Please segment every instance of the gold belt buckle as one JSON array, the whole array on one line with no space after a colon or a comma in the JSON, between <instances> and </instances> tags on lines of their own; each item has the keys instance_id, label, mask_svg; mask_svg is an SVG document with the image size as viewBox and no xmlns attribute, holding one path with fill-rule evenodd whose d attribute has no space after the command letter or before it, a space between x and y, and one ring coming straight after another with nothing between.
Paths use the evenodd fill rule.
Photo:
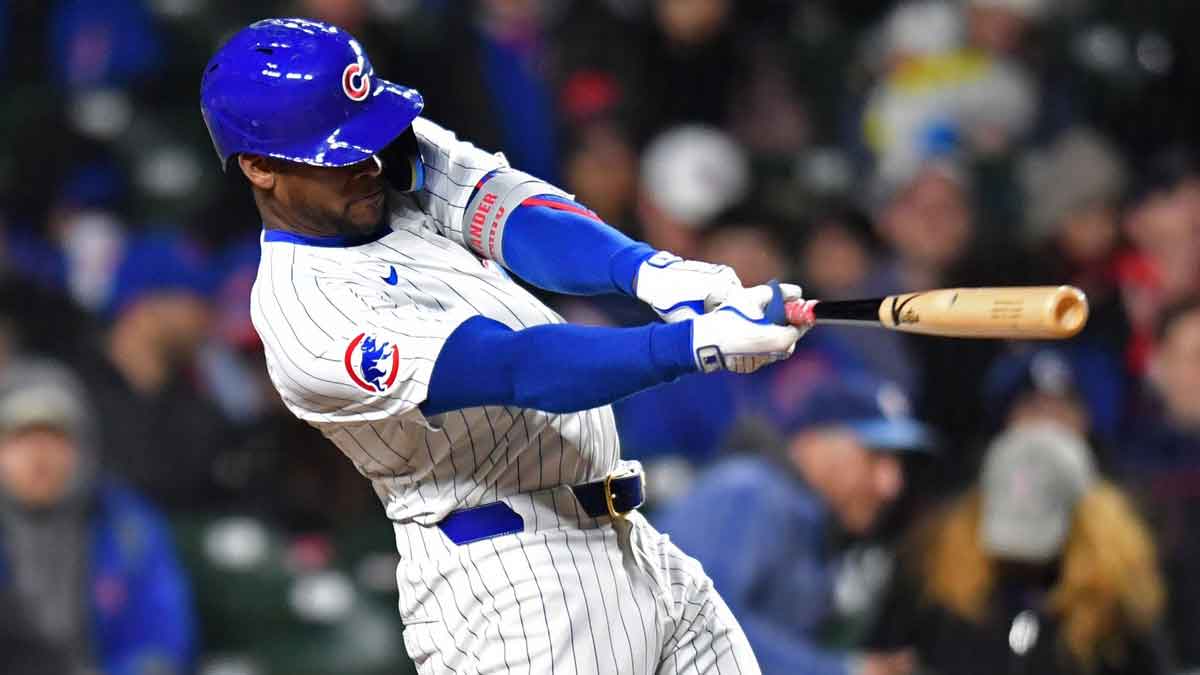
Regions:
<instances>
[{"instance_id":1,"label":"gold belt buckle","mask_svg":"<svg viewBox=\"0 0 1200 675\"><path fill-rule=\"evenodd\" d=\"M607 509L610 516L614 519L624 519L626 515L636 509L636 506L625 511L618 511L615 507L612 489L612 480L620 478L625 478L637 475L637 471L629 471L628 473L621 475L608 474L604 480L604 496ZM643 494L645 489L645 479L643 475Z\"/></svg>"}]
</instances>

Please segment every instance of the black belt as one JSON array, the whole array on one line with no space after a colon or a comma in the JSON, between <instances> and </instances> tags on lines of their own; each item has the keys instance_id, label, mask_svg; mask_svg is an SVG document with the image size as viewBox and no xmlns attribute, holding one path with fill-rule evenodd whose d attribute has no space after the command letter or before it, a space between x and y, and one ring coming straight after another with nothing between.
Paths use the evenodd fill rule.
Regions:
<instances>
[{"instance_id":1,"label":"black belt","mask_svg":"<svg viewBox=\"0 0 1200 675\"><path fill-rule=\"evenodd\" d=\"M463 544L499 536L524 531L524 521L506 502L499 501L452 512L437 525L454 544ZM640 472L618 476L610 476L602 480L573 486L571 489L583 510L592 518L610 517L619 519L642 505L645 499L644 476Z\"/></svg>"}]
</instances>

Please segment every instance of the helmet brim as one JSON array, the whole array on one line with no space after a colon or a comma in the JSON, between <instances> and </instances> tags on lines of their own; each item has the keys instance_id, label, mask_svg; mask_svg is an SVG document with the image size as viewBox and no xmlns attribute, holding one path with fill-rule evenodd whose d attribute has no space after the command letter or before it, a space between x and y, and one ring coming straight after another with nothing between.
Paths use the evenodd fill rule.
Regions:
<instances>
[{"instance_id":1,"label":"helmet brim","mask_svg":"<svg viewBox=\"0 0 1200 675\"><path fill-rule=\"evenodd\" d=\"M418 91L380 78L373 78L370 96L355 113L325 136L295 145L295 150L287 152L264 152L266 156L315 166L340 167L357 163L369 158L382 150L408 129L424 108L424 101Z\"/></svg>"}]
</instances>

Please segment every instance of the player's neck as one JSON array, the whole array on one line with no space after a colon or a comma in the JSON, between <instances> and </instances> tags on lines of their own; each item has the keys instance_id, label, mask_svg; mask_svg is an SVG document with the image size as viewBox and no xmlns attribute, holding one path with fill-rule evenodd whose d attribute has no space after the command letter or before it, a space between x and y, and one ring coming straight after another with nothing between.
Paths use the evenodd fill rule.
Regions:
<instances>
[{"instance_id":1,"label":"player's neck","mask_svg":"<svg viewBox=\"0 0 1200 675\"><path fill-rule=\"evenodd\" d=\"M329 238L360 239L375 233L382 226L383 220L368 231L349 230L336 225L317 222L310 217L284 209L278 201L264 198L256 190L255 199L265 229L286 232L308 238L325 239Z\"/></svg>"},{"instance_id":2,"label":"player's neck","mask_svg":"<svg viewBox=\"0 0 1200 675\"><path fill-rule=\"evenodd\" d=\"M265 229L283 231L307 237L325 237L338 236L338 232L333 228L307 223L305 219L299 217L295 214L287 212L278 201L266 197L256 189L253 195Z\"/></svg>"}]
</instances>

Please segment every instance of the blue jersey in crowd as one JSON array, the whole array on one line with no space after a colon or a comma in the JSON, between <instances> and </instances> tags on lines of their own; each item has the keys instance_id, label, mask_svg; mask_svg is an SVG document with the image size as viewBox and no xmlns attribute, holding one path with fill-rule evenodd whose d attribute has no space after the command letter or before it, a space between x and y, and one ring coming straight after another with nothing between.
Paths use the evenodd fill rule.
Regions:
<instances>
[{"instance_id":1,"label":"blue jersey in crowd","mask_svg":"<svg viewBox=\"0 0 1200 675\"><path fill-rule=\"evenodd\" d=\"M93 504L88 576L84 587L90 607L92 630L90 637L94 662L106 675L138 675L145 672L166 673L189 673L194 655L194 615L186 577L176 557L168 526L153 508L130 490L111 481L101 480L97 486ZM6 560L0 553L0 584L10 583Z\"/></svg>"},{"instance_id":2,"label":"blue jersey in crowd","mask_svg":"<svg viewBox=\"0 0 1200 675\"><path fill-rule=\"evenodd\" d=\"M790 470L767 458L746 456L723 461L699 476L691 491L656 517L654 523L700 562L746 632L764 673L804 673L808 675L845 675L848 671L848 657L821 647L812 639L829 613L832 599L833 578L826 539L831 516L819 498Z\"/></svg>"}]
</instances>

